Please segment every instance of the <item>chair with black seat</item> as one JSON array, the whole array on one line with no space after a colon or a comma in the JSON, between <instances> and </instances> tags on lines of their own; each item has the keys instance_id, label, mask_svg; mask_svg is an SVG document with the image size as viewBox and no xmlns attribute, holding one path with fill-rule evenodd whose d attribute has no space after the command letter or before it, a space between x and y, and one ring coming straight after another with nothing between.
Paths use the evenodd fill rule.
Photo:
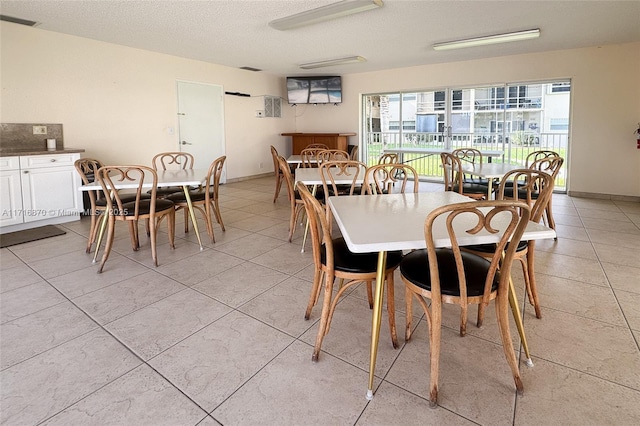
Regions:
<instances>
[{"instance_id":1,"label":"chair with black seat","mask_svg":"<svg viewBox=\"0 0 640 426\"><path fill-rule=\"evenodd\" d=\"M156 246L157 228L163 219L167 218L168 235L171 248L175 248L174 240L175 232L175 207L172 201L155 197L158 179L156 171L148 166L131 166L103 166L97 172L97 178L101 185L103 193L111 195L106 197L108 217L107 238L101 264L97 272L101 273L108 258L113 244L115 225L116 221L122 221L129 224L132 237L132 248L138 251L138 242L133 239L134 232L132 230L140 219L148 220L150 231L150 238L152 257L155 266L158 266ZM133 201L126 201L117 191L111 190L121 183L129 183L137 182ZM145 182L149 178L152 182L150 198L146 198L142 192Z\"/></svg>"},{"instance_id":2,"label":"chair with black seat","mask_svg":"<svg viewBox=\"0 0 640 426\"><path fill-rule=\"evenodd\" d=\"M275 147L272 144L270 147L274 168L274 172L276 179L275 190L273 202L275 203L279 195L283 182L283 177L278 162L278 157L279 155Z\"/></svg>"},{"instance_id":3,"label":"chair with black seat","mask_svg":"<svg viewBox=\"0 0 640 426\"><path fill-rule=\"evenodd\" d=\"M332 161L324 162L319 165L319 171L323 184L323 189L327 214L330 212L327 202L329 196L350 195L364 194L363 182L367 171L367 167L363 162L352 160L341 160L339 161Z\"/></svg>"},{"instance_id":4,"label":"chair with black seat","mask_svg":"<svg viewBox=\"0 0 640 426\"><path fill-rule=\"evenodd\" d=\"M219 188L220 180L226 157L222 156L213 161L209 167L205 183L198 190L189 190L189 195L193 208L201 213L205 222L208 234L213 244L215 242L212 216L215 216L217 222L224 233L225 229L219 206ZM183 188L178 192L165 197L174 203L176 210L184 210L184 232L188 234L189 228L189 207Z\"/></svg>"},{"instance_id":5,"label":"chair with black seat","mask_svg":"<svg viewBox=\"0 0 640 426\"><path fill-rule=\"evenodd\" d=\"M194 162L194 158L192 154L185 152L163 152L154 156L152 160L152 167L157 171L162 171L176 169L193 169ZM182 190L182 188L174 186L172 187L161 187L156 190L157 197L162 198Z\"/></svg>"},{"instance_id":6,"label":"chair with black seat","mask_svg":"<svg viewBox=\"0 0 640 426\"><path fill-rule=\"evenodd\" d=\"M450 191L457 192L463 195L479 200L488 197L488 186L482 184L471 182L465 182L463 176L461 160L452 154L444 152L440 154L444 172L444 187L445 191Z\"/></svg>"},{"instance_id":7,"label":"chair with black seat","mask_svg":"<svg viewBox=\"0 0 640 426\"><path fill-rule=\"evenodd\" d=\"M527 161L533 158L533 162L529 163L529 168L536 170L543 171L550 174L555 184L555 182L565 160L558 154L552 151L538 151L532 153L527 157ZM552 195L545 209L544 216L549 227L555 230L556 227L552 212Z\"/></svg>"},{"instance_id":8,"label":"chair with black seat","mask_svg":"<svg viewBox=\"0 0 640 426\"><path fill-rule=\"evenodd\" d=\"M385 164L380 164L369 167L366 174L364 184L365 191L369 194L376 195L376 194L405 193L408 182L412 187L411 192L418 193L419 185L419 180L417 171L412 167L406 164L394 163L389 163ZM396 183L399 186L396 188Z\"/></svg>"},{"instance_id":9,"label":"chair with black seat","mask_svg":"<svg viewBox=\"0 0 640 426\"><path fill-rule=\"evenodd\" d=\"M314 279L304 319L309 320L313 308L319 299L320 292L324 286L324 296L318 332L312 357L312 361L317 361L320 352L323 339L329 332L331 322L336 306L346 290L357 284L365 282L369 288L376 278L378 257L378 253L354 253L349 250L344 239L340 238L333 239L324 208L303 183L297 182L297 189L303 201L307 215L309 219L312 239L314 267ZM397 349L398 345L395 321L394 286L393 274L402 259L402 251L388 252L385 274L386 279L388 319L393 347ZM346 281L334 295L333 286L336 278Z\"/></svg>"},{"instance_id":10,"label":"chair with black seat","mask_svg":"<svg viewBox=\"0 0 640 426\"><path fill-rule=\"evenodd\" d=\"M472 165L479 164L483 164L483 156L481 151L477 149L473 148L459 148L454 150L450 153L460 159L461 164L467 163ZM488 185L488 179L474 176L468 176L464 175L463 178L465 182L469 182L477 184Z\"/></svg>"},{"instance_id":11,"label":"chair with black seat","mask_svg":"<svg viewBox=\"0 0 640 426\"><path fill-rule=\"evenodd\" d=\"M430 366L430 405L434 408L437 404L442 312L443 302L460 305L460 336L466 335L467 310L468 304L478 304L478 314L493 299L506 360L511 369L517 390L522 394L523 388L509 330L508 306L509 276L517 244L507 244L510 239L517 242L521 239L529 218L529 207L526 203L510 200L484 200L448 205L435 209L427 215L424 227L426 249L417 250L405 255L400 265L401 276L405 286L406 318L405 340L410 341L413 327L413 300L417 300L425 313L429 330ZM492 234L502 232L491 260L461 250L460 244L468 234ZM450 248L436 248L433 238L448 238L451 242ZM436 231L434 225L437 220L439 224L446 224L446 233ZM431 300L430 308L425 298Z\"/></svg>"},{"instance_id":12,"label":"chair with black seat","mask_svg":"<svg viewBox=\"0 0 640 426\"><path fill-rule=\"evenodd\" d=\"M301 160L300 167L307 168L313 168L318 167L320 160L318 157L319 153L327 149L328 148L310 147L312 148L307 147L300 152Z\"/></svg>"},{"instance_id":13,"label":"chair with black seat","mask_svg":"<svg viewBox=\"0 0 640 426\"><path fill-rule=\"evenodd\" d=\"M553 178L547 172L530 169L517 169L511 171L504 176L500 184L496 195L496 199L508 199L525 202L530 208L530 221L540 222L552 195L554 185ZM513 259L521 262L528 299L533 306L537 318L541 318L541 312L537 290L535 274L535 240L519 242ZM480 245L468 246L463 249L467 251L490 259L496 250L496 246L492 244ZM518 191L513 191L514 186L518 186Z\"/></svg>"},{"instance_id":14,"label":"chair with black seat","mask_svg":"<svg viewBox=\"0 0 640 426\"><path fill-rule=\"evenodd\" d=\"M107 203L102 190L91 190L84 191L87 195L90 205L89 210L90 220L90 232L87 243L86 249L86 253L90 253L92 245L97 240L99 224L97 218L107 210ZM98 169L104 165L99 160L91 158L82 158L75 161L74 165L81 178L83 185L87 185L96 181ZM120 191L122 200L126 203L135 200L135 194L124 194ZM134 227L135 234L133 237L137 240L137 227ZM143 194L142 198L150 198L149 194Z\"/></svg>"},{"instance_id":15,"label":"chair with black seat","mask_svg":"<svg viewBox=\"0 0 640 426\"><path fill-rule=\"evenodd\" d=\"M318 152L317 155L318 162L320 163L328 161L338 161L349 160L351 159L349 153L343 150L335 149L327 149Z\"/></svg>"}]
</instances>

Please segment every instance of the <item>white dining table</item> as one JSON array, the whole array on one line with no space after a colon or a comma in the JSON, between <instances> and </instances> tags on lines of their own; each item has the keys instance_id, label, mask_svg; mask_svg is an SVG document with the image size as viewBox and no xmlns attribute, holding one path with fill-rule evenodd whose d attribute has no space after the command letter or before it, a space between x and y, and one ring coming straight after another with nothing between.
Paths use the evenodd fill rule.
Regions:
<instances>
[{"instance_id":1,"label":"white dining table","mask_svg":"<svg viewBox=\"0 0 640 426\"><path fill-rule=\"evenodd\" d=\"M329 197L328 203L349 249L355 253L365 253L378 252L377 274L372 322L369 381L366 397L372 400L375 368L381 319L384 275L388 251L420 249L426 248L424 233L424 222L428 213L441 206L456 203L468 202L472 199L455 192L437 192ZM515 291L510 284L509 299L527 359L527 365L532 365ZM554 230L538 223L529 222L521 240L530 240L554 238L556 234ZM499 241L501 233L490 233L484 230L476 234L465 236L459 239L460 245L490 244ZM442 221L442 226L434 230L434 242L437 247L449 247L451 243L445 225ZM466 224L461 222L461 229L471 229L475 223Z\"/></svg>"},{"instance_id":2,"label":"white dining table","mask_svg":"<svg viewBox=\"0 0 640 426\"><path fill-rule=\"evenodd\" d=\"M468 174L488 179L488 196L492 195L492 188L493 180L496 179L500 180L510 171L523 168L523 166L506 163L462 163L462 171L464 174Z\"/></svg>"},{"instance_id":3,"label":"white dining table","mask_svg":"<svg viewBox=\"0 0 640 426\"><path fill-rule=\"evenodd\" d=\"M189 187L201 185L206 179L208 173L208 169L181 169L179 170L171 170L157 171L158 180L156 185L159 187L179 186L183 188L190 216L193 226L201 251L204 249L202 243L189 191ZM127 189L137 189L139 184L139 180L130 180L132 181L120 182L114 185L116 190ZM99 182L97 181L78 187L82 191L99 190L103 189ZM143 188L151 188L153 185L153 179L151 175L145 173L144 179ZM106 223L103 219L96 248L99 247L102 234L103 234ZM97 248L93 258L95 263L98 250Z\"/></svg>"}]
</instances>

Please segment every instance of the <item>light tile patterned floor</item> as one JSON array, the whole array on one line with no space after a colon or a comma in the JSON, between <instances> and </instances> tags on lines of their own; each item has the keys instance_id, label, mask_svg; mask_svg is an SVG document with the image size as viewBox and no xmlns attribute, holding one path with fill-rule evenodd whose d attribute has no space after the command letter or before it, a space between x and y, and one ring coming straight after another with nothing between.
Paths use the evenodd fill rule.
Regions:
<instances>
[{"instance_id":1,"label":"light tile patterned floor","mask_svg":"<svg viewBox=\"0 0 640 426\"><path fill-rule=\"evenodd\" d=\"M301 231L293 243L286 242L289 211L285 193L272 204L274 178L264 178L222 186L221 204L227 232L216 227L216 244L210 243L202 231L207 247L199 252L193 232L184 235L182 214L178 216L177 248L170 250L164 228L160 237L159 267L153 267L146 236L139 252L131 252L126 228L118 229L114 252L100 276L85 251L88 219L65 225L66 235L2 249L0 298L1 424L6 425L300 425L482 424L487 425L640 425L640 204L554 196L559 239L537 243L537 273L544 318L536 320L528 303L522 302L525 325L536 367L520 365L526 393L517 397L502 350L492 309L481 330L470 324L466 338L457 336L457 309L445 309L440 376L440 407L430 410L427 400L429 384L427 326L422 318L411 342L393 350L383 317L374 401L365 400L368 371L370 316L364 289L356 287L339 305L318 363L310 361L320 308L316 307L309 322L303 319L312 276L310 252L300 253ZM402 281L396 279L397 330L404 330ZM523 300L522 271L514 264L514 278L519 296ZM437 185L427 184L420 190L440 190Z\"/></svg>"}]
</instances>

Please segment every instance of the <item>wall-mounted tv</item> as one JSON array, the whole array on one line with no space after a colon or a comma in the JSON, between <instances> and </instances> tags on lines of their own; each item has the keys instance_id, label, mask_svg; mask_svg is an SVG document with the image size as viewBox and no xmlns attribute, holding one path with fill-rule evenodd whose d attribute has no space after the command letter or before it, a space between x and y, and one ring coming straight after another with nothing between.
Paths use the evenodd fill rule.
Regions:
<instances>
[{"instance_id":1,"label":"wall-mounted tv","mask_svg":"<svg viewBox=\"0 0 640 426\"><path fill-rule=\"evenodd\" d=\"M289 104L334 104L342 102L341 81L341 76L332 76L310 77L287 77L287 91Z\"/></svg>"}]
</instances>

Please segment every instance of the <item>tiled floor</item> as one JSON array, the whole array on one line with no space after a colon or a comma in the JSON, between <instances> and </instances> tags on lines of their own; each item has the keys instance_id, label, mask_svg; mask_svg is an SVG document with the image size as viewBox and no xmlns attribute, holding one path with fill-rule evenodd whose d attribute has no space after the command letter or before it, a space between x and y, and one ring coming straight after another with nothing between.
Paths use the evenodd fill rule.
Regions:
<instances>
[{"instance_id":1,"label":"tiled floor","mask_svg":"<svg viewBox=\"0 0 640 426\"><path fill-rule=\"evenodd\" d=\"M130 250L127 230L119 230L115 250L100 276L85 251L88 220L66 225L67 235L1 249L1 423L7 425L218 425L362 425L473 424L496 425L636 425L640 423L640 204L553 196L559 239L537 243L537 273L544 318L536 320L528 303L522 302L524 321L535 364L532 369L525 366L520 355L525 394L517 397L491 309L482 330L470 324L467 337L457 336L457 309L446 308L440 374L440 407L428 408L428 347L426 322L420 320L411 342L393 350L384 317L378 361L375 399L365 400L368 371L370 313L363 288L356 288L339 305L318 363L312 363L311 357L320 309L317 305L309 322L303 319L312 273L310 253L300 254L300 231L293 243L287 243L288 207L285 194L272 204L274 179L264 178L222 186L221 204L227 230L216 229L216 244L208 244L200 253L192 233L184 236L180 214L175 251L168 248L166 234L160 236L159 267L152 267L148 242L137 253ZM396 280L397 330L404 330L402 282ZM516 264L513 275L522 301L522 274Z\"/></svg>"}]
</instances>

